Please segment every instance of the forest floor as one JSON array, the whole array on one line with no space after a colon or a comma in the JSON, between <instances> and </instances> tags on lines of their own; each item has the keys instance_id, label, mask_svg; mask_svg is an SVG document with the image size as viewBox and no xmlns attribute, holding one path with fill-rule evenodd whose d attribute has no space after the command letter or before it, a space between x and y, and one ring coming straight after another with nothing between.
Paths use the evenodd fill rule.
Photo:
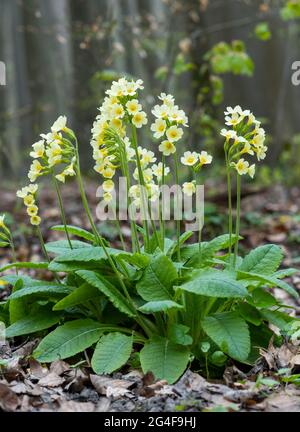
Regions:
<instances>
[{"instance_id":1,"label":"forest floor","mask_svg":"<svg viewBox=\"0 0 300 432\"><path fill-rule=\"evenodd\" d=\"M5 360L6 365L0 369L0 411L60 411L97 412L140 411L157 412L236 411L300 411L300 353L298 344L286 343L278 349L271 342L268 350L261 351L261 357L251 369L236 363L229 364L220 379L207 379L189 369L175 385L168 385L163 381L155 381L151 374L144 375L138 370L124 370L109 376L95 376L87 364L79 368L63 361L57 361L46 367L29 357L39 341L31 338L0 343L0 360ZM242 199L243 218L242 231L242 246L245 250L269 242L280 244L283 248L285 256L283 266L300 267L300 188L287 189L281 186L274 186L265 190L248 189ZM7 188L0 192L1 213L8 211L16 228L16 243L19 261L37 261L41 258L39 245L27 223L27 217L20 201L17 205L14 188ZM217 187L218 194L213 196L207 190L206 222L203 235L209 239L211 235L221 233L226 220L226 191ZM46 188L41 193L40 214L43 220L42 227L46 242L61 238L60 234L49 229L53 225L60 223L59 212L54 193ZM88 221L83 213L79 195L72 185L67 185L63 192L68 224L89 228ZM300 302L291 298L283 291L274 289L274 294L284 303L291 306L294 315L300 316ZM101 223L100 230L116 247L120 246L115 228L107 223ZM87 190L91 206L96 205L96 184L89 182ZM4 249L0 250L0 267L10 262L11 258ZM300 293L300 274L296 274L288 280ZM30 270L28 274L49 280L52 276L44 271L34 272ZM122 226L124 238L130 241L130 232L127 226ZM0 290L0 302L10 293L8 288ZM281 371L289 369L289 379L282 378Z\"/></svg>"}]
</instances>

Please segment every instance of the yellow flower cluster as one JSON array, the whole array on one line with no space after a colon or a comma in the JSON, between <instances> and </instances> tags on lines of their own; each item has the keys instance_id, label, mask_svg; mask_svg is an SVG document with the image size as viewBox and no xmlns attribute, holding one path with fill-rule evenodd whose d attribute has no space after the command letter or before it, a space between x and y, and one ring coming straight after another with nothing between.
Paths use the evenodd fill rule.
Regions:
<instances>
[{"instance_id":1,"label":"yellow flower cluster","mask_svg":"<svg viewBox=\"0 0 300 432\"><path fill-rule=\"evenodd\" d=\"M93 124L91 145L93 149L93 158L95 161L94 169L106 179L111 180L115 174L119 164L118 155L109 144L108 131L112 128L116 130L124 145L127 159L127 162L132 161L135 156L135 152L128 137L126 137L126 125L131 124L138 128L140 128L148 122L146 113L142 110L142 106L139 102L138 97L138 91L144 88L142 80L130 81L123 77L117 81L114 81L110 89L106 91L106 96L102 105L99 109L100 113ZM145 167L151 160L150 153L144 149L140 155ZM110 201L112 197L111 193L115 187L110 186L111 191L105 191L105 200Z\"/></svg>"},{"instance_id":2,"label":"yellow flower cluster","mask_svg":"<svg viewBox=\"0 0 300 432\"><path fill-rule=\"evenodd\" d=\"M247 155L256 155L258 161L262 160L266 157L267 147L265 144L265 132L261 125L261 124L249 110L244 110L239 106L233 107L227 107L225 114L225 124L231 127L231 129L222 129L221 134L225 139L225 148L228 152L228 156L231 166L236 169L239 175L243 175L248 174L252 179L255 174L255 164L250 165L248 161L240 156Z\"/></svg>"},{"instance_id":3,"label":"yellow flower cluster","mask_svg":"<svg viewBox=\"0 0 300 432\"><path fill-rule=\"evenodd\" d=\"M27 213L30 218L30 223L35 226L39 226L41 222L41 219L38 213L39 210L37 205L36 204L36 194L38 190L38 185L36 184L30 184L30 185L22 188L21 190L17 191L17 197L22 198L25 205L27 209Z\"/></svg>"},{"instance_id":4,"label":"yellow flower cluster","mask_svg":"<svg viewBox=\"0 0 300 432\"><path fill-rule=\"evenodd\" d=\"M183 135L183 130L181 126L188 127L188 119L184 111L180 109L175 103L175 100L173 96L162 93L159 97L162 103L154 106L152 113L156 118L154 122L151 126L151 131L153 132L154 138L162 140L159 146L159 149L166 157L176 152L175 143L181 139Z\"/></svg>"},{"instance_id":5,"label":"yellow flower cluster","mask_svg":"<svg viewBox=\"0 0 300 432\"><path fill-rule=\"evenodd\" d=\"M41 176L49 174L55 166L62 164L66 164L66 168L61 173L56 175L56 179L64 183L67 176L75 176L74 164L75 162L75 151L73 145L63 137L62 132L71 132L67 127L67 118L64 116L60 116L54 123L51 128L51 132L47 134L41 134L41 139L32 146L33 150L29 154L34 160L31 165L28 175L31 182L34 182Z\"/></svg>"}]
</instances>

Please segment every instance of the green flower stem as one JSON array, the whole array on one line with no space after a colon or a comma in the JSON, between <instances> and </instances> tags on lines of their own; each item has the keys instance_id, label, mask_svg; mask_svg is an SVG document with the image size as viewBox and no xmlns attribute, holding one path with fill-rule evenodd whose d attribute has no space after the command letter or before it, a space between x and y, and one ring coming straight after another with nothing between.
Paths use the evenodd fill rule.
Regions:
<instances>
[{"instance_id":1,"label":"green flower stem","mask_svg":"<svg viewBox=\"0 0 300 432\"><path fill-rule=\"evenodd\" d=\"M137 139L137 135L135 126L132 123L132 137L133 145L135 152L136 156L136 160L138 171L139 177L139 181L142 187L142 200L143 212L146 213L145 210L144 206L147 202L148 208L148 213L150 217L150 221L153 233L155 237L158 246L161 248L161 244L159 240L158 234L153 220L151 216L151 207L149 201L145 195L145 183L142 169L138 152ZM144 223L144 228L146 233L147 243L147 249L150 241L149 234L149 229L147 220L145 220Z\"/></svg>"},{"instance_id":2,"label":"green flower stem","mask_svg":"<svg viewBox=\"0 0 300 432\"><path fill-rule=\"evenodd\" d=\"M46 248L45 244L41 230L39 226L37 226L36 230L41 246L43 252L45 257L49 264L51 260L46 249Z\"/></svg>"},{"instance_id":3,"label":"green flower stem","mask_svg":"<svg viewBox=\"0 0 300 432\"><path fill-rule=\"evenodd\" d=\"M225 156L226 164L227 178L228 198L228 205L229 219L228 223L229 229L229 247L228 249L230 266L231 266L231 262L232 244L233 221L232 216L232 202L231 181L231 175L230 162L228 157L228 153L225 147Z\"/></svg>"},{"instance_id":4,"label":"green flower stem","mask_svg":"<svg viewBox=\"0 0 300 432\"><path fill-rule=\"evenodd\" d=\"M17 259L15 246L14 242L13 237L10 231L9 232L9 240L12 253L12 256L13 262L17 262ZM16 275L18 275L18 270L19 269L15 268Z\"/></svg>"},{"instance_id":5,"label":"green flower stem","mask_svg":"<svg viewBox=\"0 0 300 432\"><path fill-rule=\"evenodd\" d=\"M164 204L165 206L164 199L164 191L163 193L162 191L161 213L160 211L161 216L161 220L162 232L161 237L162 235L162 248L164 251L165 235L165 229L164 210ZM162 158L162 187L164 187L165 183L165 156L163 153Z\"/></svg>"},{"instance_id":6,"label":"green flower stem","mask_svg":"<svg viewBox=\"0 0 300 432\"><path fill-rule=\"evenodd\" d=\"M81 196L83 204L91 225L93 231L98 244L102 247L105 254L119 282L123 290L124 294L133 310L137 309L133 301L130 296L121 274L117 268L113 259L109 253L102 238L99 234L93 220L89 207L83 184L80 167L80 164L78 148L78 143L76 139L76 157L77 161L76 165L77 177ZM135 318L139 325L144 329L145 333L149 336L152 334L152 330L149 326L145 319L137 314L136 318Z\"/></svg>"},{"instance_id":7,"label":"green flower stem","mask_svg":"<svg viewBox=\"0 0 300 432\"><path fill-rule=\"evenodd\" d=\"M123 176L125 176L127 181L127 202L128 202L130 198L129 196L129 192L131 185L130 175L129 172L127 156L125 151L121 151L121 164ZM138 233L136 223L137 222L133 221L130 217L130 222L132 238L132 249L135 253L136 250L139 254L140 252L140 247ZM131 204L131 199L130 202Z\"/></svg>"},{"instance_id":8,"label":"green flower stem","mask_svg":"<svg viewBox=\"0 0 300 432\"><path fill-rule=\"evenodd\" d=\"M234 267L235 267L238 254L239 238L240 226L240 218L241 198L241 177L238 173L237 175L237 204L236 223L236 239L234 251L234 259L233 263Z\"/></svg>"},{"instance_id":9,"label":"green flower stem","mask_svg":"<svg viewBox=\"0 0 300 432\"><path fill-rule=\"evenodd\" d=\"M115 217L117 230L120 238L123 250L126 251L126 246L122 232L120 222L117 214L115 212L114 217Z\"/></svg>"},{"instance_id":10,"label":"green flower stem","mask_svg":"<svg viewBox=\"0 0 300 432\"><path fill-rule=\"evenodd\" d=\"M176 202L177 200L177 206L179 203L179 195L178 191L179 181L179 172L178 163L177 152L174 153L175 174L175 175L177 190L177 197ZM176 220L176 226L177 246L177 257L179 263L181 261L180 242L180 220Z\"/></svg>"},{"instance_id":11,"label":"green flower stem","mask_svg":"<svg viewBox=\"0 0 300 432\"><path fill-rule=\"evenodd\" d=\"M135 126L131 123L132 137L132 141L133 147L135 151L137 168L138 168L138 172L140 185L142 185L143 186L142 191L142 212L146 213L144 206L146 199L144 195L145 190L144 192L145 185L144 178L140 162L140 159L138 151L137 140L137 135ZM149 243L150 239L149 234L149 229L147 220L145 219L143 222L144 231L146 235L146 237L144 236L145 249L148 250Z\"/></svg>"},{"instance_id":12,"label":"green flower stem","mask_svg":"<svg viewBox=\"0 0 300 432\"><path fill-rule=\"evenodd\" d=\"M67 227L66 217L63 205L62 197L61 194L57 179L56 178L52 171L52 177L53 183L55 187L58 199L60 209L61 217L64 227L67 238L70 248L71 249L73 249L69 234Z\"/></svg>"},{"instance_id":13,"label":"green flower stem","mask_svg":"<svg viewBox=\"0 0 300 432\"><path fill-rule=\"evenodd\" d=\"M199 249L198 247L199 253L199 260L201 264L202 256L202 235L201 220L199 216L199 222L198 239L198 243ZM195 184L197 188L197 174L195 170L194 172L194 179L196 183ZM197 206L197 203L196 204Z\"/></svg>"}]
</instances>

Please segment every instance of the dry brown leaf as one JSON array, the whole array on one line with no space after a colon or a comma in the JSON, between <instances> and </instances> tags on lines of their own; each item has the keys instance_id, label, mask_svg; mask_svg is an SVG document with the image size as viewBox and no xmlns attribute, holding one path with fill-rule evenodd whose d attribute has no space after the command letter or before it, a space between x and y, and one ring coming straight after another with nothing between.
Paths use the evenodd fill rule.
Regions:
<instances>
[{"instance_id":1,"label":"dry brown leaf","mask_svg":"<svg viewBox=\"0 0 300 432\"><path fill-rule=\"evenodd\" d=\"M19 399L15 392L10 389L8 385L4 383L0 383L0 408L5 411L9 411L11 412L16 410L19 405L20 404Z\"/></svg>"},{"instance_id":2,"label":"dry brown leaf","mask_svg":"<svg viewBox=\"0 0 300 432\"><path fill-rule=\"evenodd\" d=\"M49 388L57 387L61 385L65 382L65 379L61 377L54 372L50 372L50 373L39 380L38 384L42 387L51 387Z\"/></svg>"},{"instance_id":3,"label":"dry brown leaf","mask_svg":"<svg viewBox=\"0 0 300 432\"><path fill-rule=\"evenodd\" d=\"M85 402L67 401L62 401L58 403L60 403L60 408L59 406L58 412L94 412L95 410L95 406L93 403L89 402Z\"/></svg>"},{"instance_id":4,"label":"dry brown leaf","mask_svg":"<svg viewBox=\"0 0 300 432\"><path fill-rule=\"evenodd\" d=\"M130 393L129 388L135 384L125 380L115 379L104 376L90 375L90 379L92 384L96 390L99 394L104 395L108 397L119 397L124 395L128 395Z\"/></svg>"}]
</instances>

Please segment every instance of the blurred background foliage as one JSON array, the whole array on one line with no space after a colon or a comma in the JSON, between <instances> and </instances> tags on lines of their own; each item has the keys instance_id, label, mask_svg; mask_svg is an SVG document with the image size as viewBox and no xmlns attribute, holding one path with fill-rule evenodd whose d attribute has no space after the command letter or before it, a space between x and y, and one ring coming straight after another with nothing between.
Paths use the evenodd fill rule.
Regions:
<instances>
[{"instance_id":1,"label":"blurred background foliage","mask_svg":"<svg viewBox=\"0 0 300 432\"><path fill-rule=\"evenodd\" d=\"M39 133L47 131L59 114L67 114L70 125L77 133L81 143L81 151L87 174L93 176L91 153L89 144L91 126L106 89L112 80L124 74L143 79L145 83L144 102L148 114L155 101L155 96L163 91L175 94L178 103L183 106L190 118L191 127L182 146L189 149L206 149L221 157L223 148L219 130L222 126L224 107L239 104L254 111L263 122L268 133L270 149L267 165L259 170L258 181L266 185L279 181L291 184L300 179L300 132L299 128L300 88L291 85L292 62L299 60L300 0L45 0L0 0L0 60L5 62L7 70L7 85L0 88L0 179L20 180L25 175L29 163L27 156L30 145L38 140ZM151 136L144 132L143 145L153 146ZM219 164L214 164L215 176L219 173Z\"/></svg>"}]
</instances>

